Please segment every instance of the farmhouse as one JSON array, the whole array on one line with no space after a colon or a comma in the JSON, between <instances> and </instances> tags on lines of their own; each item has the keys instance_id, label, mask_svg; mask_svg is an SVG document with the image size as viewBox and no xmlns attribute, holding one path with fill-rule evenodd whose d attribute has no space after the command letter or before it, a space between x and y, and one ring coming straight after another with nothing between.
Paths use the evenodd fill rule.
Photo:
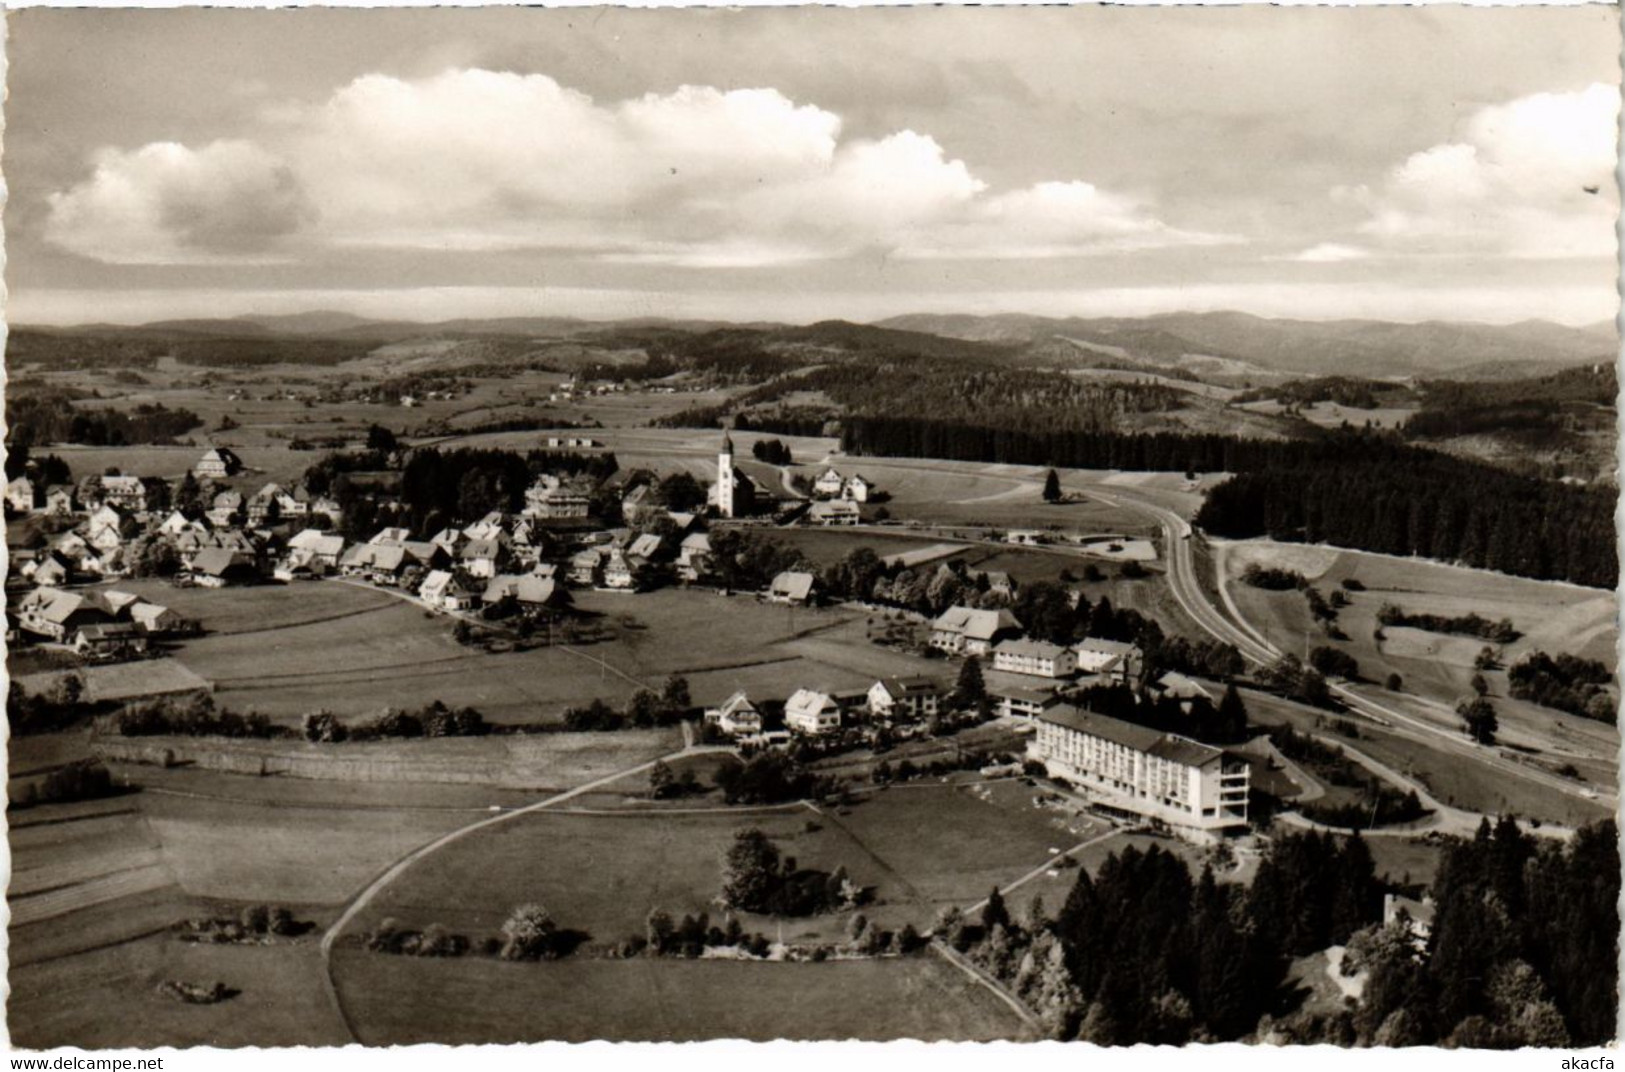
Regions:
<instances>
[{"instance_id":1,"label":"farmhouse","mask_svg":"<svg viewBox=\"0 0 1625 1072\"><path fill-rule=\"evenodd\" d=\"M76 632L87 625L111 623L113 617L100 602L86 596L48 587L40 587L26 594L19 602L16 609L20 627L25 631L59 643L65 642Z\"/></svg>"},{"instance_id":2,"label":"farmhouse","mask_svg":"<svg viewBox=\"0 0 1625 1072\"><path fill-rule=\"evenodd\" d=\"M231 525L235 516L244 509L244 498L240 492L229 489L218 493L212 498L210 508L205 515L211 524L217 527L223 527Z\"/></svg>"},{"instance_id":3,"label":"farmhouse","mask_svg":"<svg viewBox=\"0 0 1625 1072\"><path fill-rule=\"evenodd\" d=\"M647 511L660 509L659 504L655 501L654 490L650 484L639 484L623 497L621 504L621 512L623 520L627 525L634 525Z\"/></svg>"},{"instance_id":4,"label":"farmhouse","mask_svg":"<svg viewBox=\"0 0 1625 1072\"><path fill-rule=\"evenodd\" d=\"M267 483L246 501L246 515L250 524L259 525L302 516L308 512L308 503L298 498L276 483Z\"/></svg>"},{"instance_id":5,"label":"farmhouse","mask_svg":"<svg viewBox=\"0 0 1625 1072\"><path fill-rule=\"evenodd\" d=\"M234 475L243 469L243 464L238 456L228 448L218 447L206 452L193 467L193 474L202 479L224 479Z\"/></svg>"},{"instance_id":6,"label":"farmhouse","mask_svg":"<svg viewBox=\"0 0 1625 1072\"><path fill-rule=\"evenodd\" d=\"M993 649L995 670L1048 678L1071 677L1076 671L1076 655L1071 650L1045 641L1029 639L1008 639L1001 642Z\"/></svg>"},{"instance_id":7,"label":"farmhouse","mask_svg":"<svg viewBox=\"0 0 1625 1072\"><path fill-rule=\"evenodd\" d=\"M931 647L953 654L985 655L1002 639L1020 634L1022 624L1006 609L976 609L963 606L953 606L932 623L929 643Z\"/></svg>"},{"instance_id":8,"label":"farmhouse","mask_svg":"<svg viewBox=\"0 0 1625 1072\"><path fill-rule=\"evenodd\" d=\"M1199 682L1183 674L1173 671L1169 671L1160 675L1150 686L1150 690L1158 699L1174 699L1188 713L1193 703L1200 699L1213 703L1215 698L1209 690Z\"/></svg>"},{"instance_id":9,"label":"farmhouse","mask_svg":"<svg viewBox=\"0 0 1625 1072\"><path fill-rule=\"evenodd\" d=\"M223 547L210 547L198 551L186 565L183 574L193 583L202 587L218 588L237 583L247 583L257 579L257 572L249 559L242 554Z\"/></svg>"},{"instance_id":10,"label":"farmhouse","mask_svg":"<svg viewBox=\"0 0 1625 1072\"><path fill-rule=\"evenodd\" d=\"M131 606L129 610L131 621L150 635L159 636L170 635L193 631L196 627L196 623L184 617L177 612L167 607L142 601Z\"/></svg>"},{"instance_id":11,"label":"farmhouse","mask_svg":"<svg viewBox=\"0 0 1625 1072\"><path fill-rule=\"evenodd\" d=\"M533 610L553 606L559 601L560 594L553 578L533 574L517 575L498 575L489 582L481 598L489 606L511 596L523 608Z\"/></svg>"},{"instance_id":12,"label":"farmhouse","mask_svg":"<svg viewBox=\"0 0 1625 1072\"><path fill-rule=\"evenodd\" d=\"M306 528L288 539L288 558L291 563L312 565L319 564L328 569L337 568L344 551L345 540L341 535L324 533L316 529Z\"/></svg>"},{"instance_id":13,"label":"farmhouse","mask_svg":"<svg viewBox=\"0 0 1625 1072\"><path fill-rule=\"evenodd\" d=\"M1013 598L1016 588L1015 582L1006 571L986 571L980 574L978 578L985 578L988 592L997 595Z\"/></svg>"},{"instance_id":14,"label":"farmhouse","mask_svg":"<svg viewBox=\"0 0 1625 1072\"><path fill-rule=\"evenodd\" d=\"M809 508L808 517L812 523L824 526L853 526L859 524L861 517L860 509L855 502L847 500L818 501Z\"/></svg>"},{"instance_id":15,"label":"farmhouse","mask_svg":"<svg viewBox=\"0 0 1625 1072\"><path fill-rule=\"evenodd\" d=\"M1383 921L1385 926L1403 920L1419 952L1424 950L1431 933L1436 913L1436 905L1430 896L1419 900L1390 892L1384 894Z\"/></svg>"},{"instance_id":16,"label":"farmhouse","mask_svg":"<svg viewBox=\"0 0 1625 1072\"><path fill-rule=\"evenodd\" d=\"M453 573L443 570L431 570L418 590L418 596L434 609L455 613L462 613L475 609L479 604L479 597L457 580Z\"/></svg>"},{"instance_id":17,"label":"farmhouse","mask_svg":"<svg viewBox=\"0 0 1625 1072\"><path fill-rule=\"evenodd\" d=\"M842 474L836 469L832 467L827 469L814 481L813 490L815 495L827 498L834 498L841 495L845 484L845 480Z\"/></svg>"},{"instance_id":18,"label":"farmhouse","mask_svg":"<svg viewBox=\"0 0 1625 1072\"><path fill-rule=\"evenodd\" d=\"M377 584L390 585L397 584L409 563L406 549L398 544L381 545L376 543L354 545L344 553L340 561L340 570L347 576L361 576Z\"/></svg>"},{"instance_id":19,"label":"farmhouse","mask_svg":"<svg viewBox=\"0 0 1625 1072\"><path fill-rule=\"evenodd\" d=\"M814 736L832 733L840 729L841 722L841 708L830 694L800 688L785 703L785 725L794 732Z\"/></svg>"},{"instance_id":20,"label":"farmhouse","mask_svg":"<svg viewBox=\"0 0 1625 1072\"><path fill-rule=\"evenodd\" d=\"M33 561L26 563L21 570L22 576L37 585L44 586L55 586L71 582L76 571L75 561L58 550L52 548Z\"/></svg>"},{"instance_id":21,"label":"farmhouse","mask_svg":"<svg viewBox=\"0 0 1625 1072\"><path fill-rule=\"evenodd\" d=\"M1099 676L1115 683L1128 684L1137 678L1143 665L1143 653L1132 643L1092 638L1086 638L1074 644L1073 649L1076 656L1076 668L1079 673Z\"/></svg>"},{"instance_id":22,"label":"farmhouse","mask_svg":"<svg viewBox=\"0 0 1625 1072\"><path fill-rule=\"evenodd\" d=\"M867 705L872 716L883 719L906 719L911 720L929 718L938 712L943 692L941 681L929 676L917 675L879 680L867 691Z\"/></svg>"},{"instance_id":23,"label":"farmhouse","mask_svg":"<svg viewBox=\"0 0 1625 1072\"><path fill-rule=\"evenodd\" d=\"M761 732L763 722L761 712L749 699L745 692L739 691L728 697L719 707L707 709L704 714L705 723L715 727L723 733L733 737L754 735Z\"/></svg>"},{"instance_id":24,"label":"farmhouse","mask_svg":"<svg viewBox=\"0 0 1625 1072\"><path fill-rule=\"evenodd\" d=\"M1065 780L1110 809L1163 821L1185 833L1212 837L1225 830L1246 827L1250 769L1246 762L1208 745L1067 705L1060 705L1039 715L1037 733L1029 744L1029 756L1043 764L1052 776Z\"/></svg>"},{"instance_id":25,"label":"farmhouse","mask_svg":"<svg viewBox=\"0 0 1625 1072\"><path fill-rule=\"evenodd\" d=\"M79 654L101 659L133 657L146 652L148 643L147 635L135 624L124 622L83 625L74 635L73 648Z\"/></svg>"},{"instance_id":26,"label":"farmhouse","mask_svg":"<svg viewBox=\"0 0 1625 1072\"><path fill-rule=\"evenodd\" d=\"M1061 697L1054 686L1008 685L989 682L986 688L987 695L995 713L1001 716L1031 721L1062 702Z\"/></svg>"},{"instance_id":27,"label":"farmhouse","mask_svg":"<svg viewBox=\"0 0 1625 1072\"><path fill-rule=\"evenodd\" d=\"M75 500L72 486L63 484L50 486L46 491L44 504L42 509L45 514L53 516L65 516L73 513Z\"/></svg>"},{"instance_id":28,"label":"farmhouse","mask_svg":"<svg viewBox=\"0 0 1625 1072\"><path fill-rule=\"evenodd\" d=\"M795 605L808 605L814 600L816 592L816 577L811 573L799 571L784 571L775 576L770 585L767 595L767 601Z\"/></svg>"}]
</instances>

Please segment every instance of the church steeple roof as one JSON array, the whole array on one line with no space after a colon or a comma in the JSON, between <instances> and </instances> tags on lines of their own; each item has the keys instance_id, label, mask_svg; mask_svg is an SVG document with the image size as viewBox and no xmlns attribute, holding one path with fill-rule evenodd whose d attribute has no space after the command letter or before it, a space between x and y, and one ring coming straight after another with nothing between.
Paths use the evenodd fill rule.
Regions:
<instances>
[{"instance_id":1,"label":"church steeple roof","mask_svg":"<svg viewBox=\"0 0 1625 1072\"><path fill-rule=\"evenodd\" d=\"M731 455L735 452L730 433L725 429L722 441L721 452L727 454Z\"/></svg>"}]
</instances>

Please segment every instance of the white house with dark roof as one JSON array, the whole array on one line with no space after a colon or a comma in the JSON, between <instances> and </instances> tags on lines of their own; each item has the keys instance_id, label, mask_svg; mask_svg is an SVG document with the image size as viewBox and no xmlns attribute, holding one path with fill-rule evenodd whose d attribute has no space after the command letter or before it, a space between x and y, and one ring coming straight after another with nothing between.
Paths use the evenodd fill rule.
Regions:
<instances>
[{"instance_id":1,"label":"white house with dark roof","mask_svg":"<svg viewBox=\"0 0 1625 1072\"><path fill-rule=\"evenodd\" d=\"M36 483L26 475L20 475L7 483L5 494L5 506L16 514L25 514L33 512L36 506Z\"/></svg>"},{"instance_id":2,"label":"white house with dark roof","mask_svg":"<svg viewBox=\"0 0 1625 1072\"><path fill-rule=\"evenodd\" d=\"M1043 640L1015 638L1001 641L993 649L993 668L1000 671L1054 679L1070 677L1076 673L1076 654L1069 649Z\"/></svg>"},{"instance_id":3,"label":"white house with dark roof","mask_svg":"<svg viewBox=\"0 0 1625 1072\"><path fill-rule=\"evenodd\" d=\"M479 595L466 587L449 570L431 570L418 588L418 596L433 609L451 613L462 613L476 609L480 602Z\"/></svg>"},{"instance_id":4,"label":"white house with dark roof","mask_svg":"<svg viewBox=\"0 0 1625 1072\"><path fill-rule=\"evenodd\" d=\"M932 622L929 646L950 654L985 655L1001 640L1021 634L1021 624L1008 609L979 609L962 606L953 606Z\"/></svg>"},{"instance_id":5,"label":"white house with dark roof","mask_svg":"<svg viewBox=\"0 0 1625 1072\"><path fill-rule=\"evenodd\" d=\"M878 718L915 720L928 718L938 713L943 696L943 685L937 678L924 675L879 679L867 691L867 704L871 715Z\"/></svg>"},{"instance_id":6,"label":"white house with dark roof","mask_svg":"<svg viewBox=\"0 0 1625 1072\"><path fill-rule=\"evenodd\" d=\"M865 478L860 474L854 474L844 481L840 493L842 498L857 503L867 503L876 489L874 483Z\"/></svg>"},{"instance_id":7,"label":"white house with dark roof","mask_svg":"<svg viewBox=\"0 0 1625 1072\"><path fill-rule=\"evenodd\" d=\"M1062 703L1047 710L1037 717L1037 731L1029 743L1029 757L1043 763L1049 775L1063 780L1110 810L1162 821L1182 833L1206 838L1246 826L1250 773L1248 762L1221 749Z\"/></svg>"}]
</instances>

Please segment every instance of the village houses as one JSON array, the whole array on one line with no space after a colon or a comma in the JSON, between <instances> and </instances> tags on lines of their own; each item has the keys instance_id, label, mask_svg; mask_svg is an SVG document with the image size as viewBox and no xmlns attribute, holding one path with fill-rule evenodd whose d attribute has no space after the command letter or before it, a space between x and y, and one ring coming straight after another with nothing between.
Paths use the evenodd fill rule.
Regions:
<instances>
[{"instance_id":1,"label":"village houses","mask_svg":"<svg viewBox=\"0 0 1625 1072\"><path fill-rule=\"evenodd\" d=\"M1000 640L1021 635L1021 624L1008 609L978 609L954 605L931 623L930 646L952 655L986 655Z\"/></svg>"}]
</instances>

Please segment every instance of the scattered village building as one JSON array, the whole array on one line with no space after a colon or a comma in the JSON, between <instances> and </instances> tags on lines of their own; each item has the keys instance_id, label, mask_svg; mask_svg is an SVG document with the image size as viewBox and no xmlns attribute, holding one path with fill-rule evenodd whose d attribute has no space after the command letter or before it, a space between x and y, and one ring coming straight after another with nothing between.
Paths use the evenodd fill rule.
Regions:
<instances>
[{"instance_id":1,"label":"scattered village building","mask_svg":"<svg viewBox=\"0 0 1625 1072\"><path fill-rule=\"evenodd\" d=\"M586 493L566 485L556 476L544 473L539 476L536 481L526 492L526 504L523 511L528 516L544 520L566 520L587 518L591 511L591 498Z\"/></svg>"},{"instance_id":2,"label":"scattered village building","mask_svg":"<svg viewBox=\"0 0 1625 1072\"><path fill-rule=\"evenodd\" d=\"M113 617L101 602L85 595L49 587L39 587L23 596L16 607L19 626L25 631L58 643L67 643L72 635L86 626L112 623Z\"/></svg>"},{"instance_id":3,"label":"scattered village building","mask_svg":"<svg viewBox=\"0 0 1625 1072\"><path fill-rule=\"evenodd\" d=\"M697 581L710 570L713 553L708 532L694 532L684 537L680 545L676 564L679 577L686 582L692 583Z\"/></svg>"},{"instance_id":4,"label":"scattered village building","mask_svg":"<svg viewBox=\"0 0 1625 1072\"><path fill-rule=\"evenodd\" d=\"M288 562L297 565L321 566L324 570L337 569L344 552L345 542L342 535L325 533L316 529L307 528L297 533L288 540Z\"/></svg>"},{"instance_id":5,"label":"scattered village building","mask_svg":"<svg viewBox=\"0 0 1625 1072\"><path fill-rule=\"evenodd\" d=\"M813 491L816 496L827 498L834 498L840 496L845 486L845 480L842 474L836 469L832 467L820 474L813 484Z\"/></svg>"},{"instance_id":6,"label":"scattered village building","mask_svg":"<svg viewBox=\"0 0 1625 1072\"><path fill-rule=\"evenodd\" d=\"M214 495L205 516L214 527L219 528L230 526L239 513L246 515L244 508L244 498L240 492L228 489Z\"/></svg>"},{"instance_id":7,"label":"scattered village building","mask_svg":"<svg viewBox=\"0 0 1625 1072\"><path fill-rule=\"evenodd\" d=\"M142 601L130 606L129 613L131 621L151 636L170 636L196 631L197 623L162 605Z\"/></svg>"},{"instance_id":8,"label":"scattered village building","mask_svg":"<svg viewBox=\"0 0 1625 1072\"><path fill-rule=\"evenodd\" d=\"M1403 920L1419 953L1425 950L1436 915L1436 905L1430 896L1419 900L1390 892L1384 894L1383 921L1385 926Z\"/></svg>"},{"instance_id":9,"label":"scattered village building","mask_svg":"<svg viewBox=\"0 0 1625 1072\"><path fill-rule=\"evenodd\" d=\"M644 483L635 487L622 498L621 505L622 520L628 525L635 525L646 512L660 510L660 506L655 500L654 490L652 484Z\"/></svg>"},{"instance_id":10,"label":"scattered village building","mask_svg":"<svg viewBox=\"0 0 1625 1072\"><path fill-rule=\"evenodd\" d=\"M245 504L246 517L251 525L271 524L280 520L290 520L305 516L308 512L308 498L302 499L275 483L268 483L252 495Z\"/></svg>"},{"instance_id":11,"label":"scattered village building","mask_svg":"<svg viewBox=\"0 0 1625 1072\"><path fill-rule=\"evenodd\" d=\"M1007 672L1047 678L1067 678L1076 674L1076 656L1074 652L1062 646L1036 639L1006 639L993 648L994 669Z\"/></svg>"},{"instance_id":12,"label":"scattered village building","mask_svg":"<svg viewBox=\"0 0 1625 1072\"><path fill-rule=\"evenodd\" d=\"M623 550L619 548L610 548L604 558L602 572L602 586L608 589L630 591L636 587L637 579L636 571Z\"/></svg>"},{"instance_id":13,"label":"scattered village building","mask_svg":"<svg viewBox=\"0 0 1625 1072\"><path fill-rule=\"evenodd\" d=\"M132 513L145 513L147 498L147 488L141 478L134 476L116 475L86 479L92 481L99 479L100 483L99 501L104 504L110 504ZM87 497L82 495L80 499L88 501Z\"/></svg>"},{"instance_id":14,"label":"scattered village building","mask_svg":"<svg viewBox=\"0 0 1625 1072\"><path fill-rule=\"evenodd\" d=\"M571 583L584 587L595 587L602 581L604 560L604 549L589 547L578 552L571 557L569 565L569 579Z\"/></svg>"},{"instance_id":15,"label":"scattered village building","mask_svg":"<svg viewBox=\"0 0 1625 1072\"><path fill-rule=\"evenodd\" d=\"M494 578L506 563L508 556L507 550L501 538L474 538L464 545L460 553L460 557L463 568L473 577L483 579Z\"/></svg>"},{"instance_id":16,"label":"scattered village building","mask_svg":"<svg viewBox=\"0 0 1625 1072\"><path fill-rule=\"evenodd\" d=\"M855 474L844 482L840 493L843 498L855 503L867 503L876 489L875 485L860 474Z\"/></svg>"},{"instance_id":17,"label":"scattered village building","mask_svg":"<svg viewBox=\"0 0 1625 1072\"><path fill-rule=\"evenodd\" d=\"M1137 679L1143 664L1143 654L1137 646L1132 643L1093 638L1086 638L1073 645L1078 673L1097 676L1116 684L1129 684Z\"/></svg>"},{"instance_id":18,"label":"scattered village building","mask_svg":"<svg viewBox=\"0 0 1625 1072\"><path fill-rule=\"evenodd\" d=\"M38 504L36 499L37 491L35 482L26 475L21 475L6 483L5 502L7 509L17 514L33 513Z\"/></svg>"},{"instance_id":19,"label":"scattered village building","mask_svg":"<svg viewBox=\"0 0 1625 1072\"><path fill-rule=\"evenodd\" d=\"M480 601L478 594L467 588L452 572L444 570L431 570L418 589L418 596L433 609L451 613L464 613L477 609Z\"/></svg>"},{"instance_id":20,"label":"scattered village building","mask_svg":"<svg viewBox=\"0 0 1625 1072\"><path fill-rule=\"evenodd\" d=\"M811 736L818 736L838 731L841 724L841 709L834 697L827 693L800 688L786 702L784 715L787 728L794 732Z\"/></svg>"},{"instance_id":21,"label":"scattered village building","mask_svg":"<svg viewBox=\"0 0 1625 1072\"><path fill-rule=\"evenodd\" d=\"M559 602L559 592L555 579L534 574L515 575L505 574L493 578L485 589L481 598L486 605L491 605L511 596L523 609L535 611L553 606Z\"/></svg>"},{"instance_id":22,"label":"scattered village building","mask_svg":"<svg viewBox=\"0 0 1625 1072\"><path fill-rule=\"evenodd\" d=\"M206 452L193 467L193 474L201 479L224 479L235 475L242 470L243 464L238 456L228 448L216 447Z\"/></svg>"},{"instance_id":23,"label":"scattered village building","mask_svg":"<svg viewBox=\"0 0 1625 1072\"><path fill-rule=\"evenodd\" d=\"M74 491L71 485L62 484L49 487L46 492L42 512L51 516L66 516L73 513L75 504Z\"/></svg>"},{"instance_id":24,"label":"scattered village building","mask_svg":"<svg viewBox=\"0 0 1625 1072\"><path fill-rule=\"evenodd\" d=\"M756 488L754 482L734 464L734 446L730 436L725 431L718 457L718 475L710 490L709 503L720 516L730 518L748 515L754 511L756 500Z\"/></svg>"},{"instance_id":25,"label":"scattered village building","mask_svg":"<svg viewBox=\"0 0 1625 1072\"><path fill-rule=\"evenodd\" d=\"M985 655L1002 639L1020 635L1021 624L1008 609L977 609L954 605L932 623L929 645L950 654Z\"/></svg>"},{"instance_id":26,"label":"scattered village building","mask_svg":"<svg viewBox=\"0 0 1625 1072\"><path fill-rule=\"evenodd\" d=\"M1216 699L1208 688L1196 680L1176 671L1167 671L1160 675L1150 684L1150 691L1156 698L1176 700L1188 714L1195 701L1202 700L1213 703Z\"/></svg>"},{"instance_id":27,"label":"scattered village building","mask_svg":"<svg viewBox=\"0 0 1625 1072\"><path fill-rule=\"evenodd\" d=\"M1025 546L1037 546L1045 542L1045 534L1039 530L1018 529L1020 530L1009 530L1006 535L1006 543Z\"/></svg>"},{"instance_id":28,"label":"scattered village building","mask_svg":"<svg viewBox=\"0 0 1625 1072\"><path fill-rule=\"evenodd\" d=\"M386 527L374 535L368 542L376 546L399 546L411 538L410 530L403 527Z\"/></svg>"},{"instance_id":29,"label":"scattered village building","mask_svg":"<svg viewBox=\"0 0 1625 1072\"><path fill-rule=\"evenodd\" d=\"M986 579L988 593L1009 598L1014 596L1016 589L1015 583L1009 574L1004 571L985 571L979 575Z\"/></svg>"},{"instance_id":30,"label":"scattered village building","mask_svg":"<svg viewBox=\"0 0 1625 1072\"><path fill-rule=\"evenodd\" d=\"M241 553L222 547L209 547L196 552L181 573L194 584L203 587L219 588L234 584L250 583L258 578L253 562Z\"/></svg>"},{"instance_id":31,"label":"scattered village building","mask_svg":"<svg viewBox=\"0 0 1625 1072\"><path fill-rule=\"evenodd\" d=\"M1067 781L1109 810L1159 820L1189 835L1212 837L1227 829L1246 828L1250 770L1246 761L1199 742L1063 704L1044 712L1037 719L1037 732L1029 744L1029 756L1043 764L1051 776Z\"/></svg>"},{"instance_id":32,"label":"scattered village building","mask_svg":"<svg viewBox=\"0 0 1625 1072\"><path fill-rule=\"evenodd\" d=\"M809 521L820 526L855 526L861 522L861 510L855 502L840 499L814 502L808 510Z\"/></svg>"},{"instance_id":33,"label":"scattered village building","mask_svg":"<svg viewBox=\"0 0 1625 1072\"><path fill-rule=\"evenodd\" d=\"M111 622L83 625L73 636L72 646L77 653L91 658L102 659L132 658L145 653L148 646L148 636L136 624L128 622Z\"/></svg>"},{"instance_id":34,"label":"scattered village building","mask_svg":"<svg viewBox=\"0 0 1625 1072\"><path fill-rule=\"evenodd\" d=\"M890 720L916 720L928 718L938 713L943 694L942 683L937 679L923 674L905 677L881 679L871 686L866 695L868 709L874 717Z\"/></svg>"},{"instance_id":35,"label":"scattered village building","mask_svg":"<svg viewBox=\"0 0 1625 1072\"><path fill-rule=\"evenodd\" d=\"M1062 703L1062 698L1053 686L1047 687L989 682L986 687L986 692L994 712L1000 716L1031 721L1035 720L1048 710Z\"/></svg>"},{"instance_id":36,"label":"scattered village building","mask_svg":"<svg viewBox=\"0 0 1625 1072\"><path fill-rule=\"evenodd\" d=\"M731 737L751 736L761 732L763 724L761 712L749 699L745 691L737 691L717 707L707 709L704 714L704 721Z\"/></svg>"},{"instance_id":37,"label":"scattered village building","mask_svg":"<svg viewBox=\"0 0 1625 1072\"><path fill-rule=\"evenodd\" d=\"M340 560L340 571L347 576L359 576L381 585L396 585L409 564L406 549L398 544L385 544L370 543L355 545L346 550Z\"/></svg>"},{"instance_id":38,"label":"scattered village building","mask_svg":"<svg viewBox=\"0 0 1625 1072\"><path fill-rule=\"evenodd\" d=\"M771 602L795 605L808 605L815 599L817 580L812 573L800 571L784 571L773 577L766 598Z\"/></svg>"}]
</instances>

